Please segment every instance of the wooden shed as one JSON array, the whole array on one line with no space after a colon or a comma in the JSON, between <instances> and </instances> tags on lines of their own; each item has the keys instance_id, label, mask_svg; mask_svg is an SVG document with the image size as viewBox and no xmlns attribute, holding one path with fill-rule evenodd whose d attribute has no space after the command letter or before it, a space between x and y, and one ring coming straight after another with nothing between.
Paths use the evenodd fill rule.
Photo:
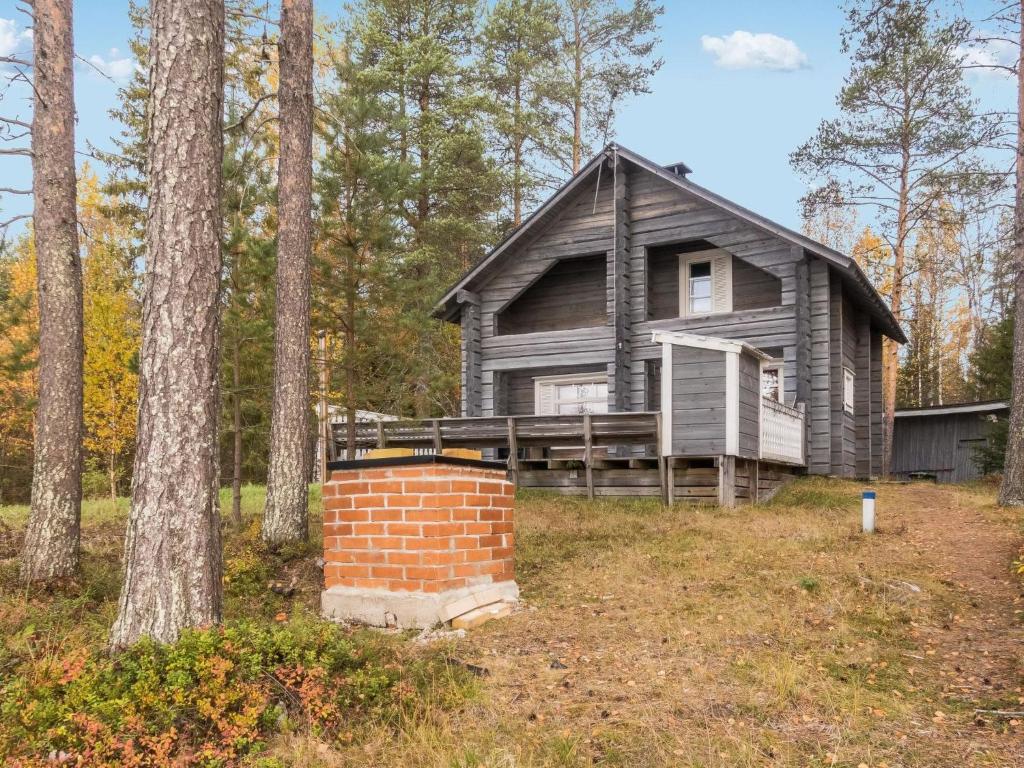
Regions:
<instances>
[{"instance_id":1,"label":"wooden shed","mask_svg":"<svg viewBox=\"0 0 1024 768\"><path fill-rule=\"evenodd\" d=\"M928 478L941 482L962 482L978 478L981 474L976 462L976 450L987 445L991 428L997 420L1009 416L1009 405L1003 401L991 401L896 410L893 438L892 475L901 479Z\"/></svg>"}]
</instances>

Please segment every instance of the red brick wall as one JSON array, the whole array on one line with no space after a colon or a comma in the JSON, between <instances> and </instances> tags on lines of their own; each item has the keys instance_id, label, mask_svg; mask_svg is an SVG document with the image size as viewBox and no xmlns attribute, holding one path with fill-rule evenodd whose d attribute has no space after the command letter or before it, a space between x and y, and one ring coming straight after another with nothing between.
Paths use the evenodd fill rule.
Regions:
<instances>
[{"instance_id":1,"label":"red brick wall","mask_svg":"<svg viewBox=\"0 0 1024 768\"><path fill-rule=\"evenodd\" d=\"M323 491L324 517L325 587L340 586L408 591L436 592L514 579L513 508L514 487L503 471L441 464L425 464L421 466L358 469L333 472Z\"/></svg>"}]
</instances>

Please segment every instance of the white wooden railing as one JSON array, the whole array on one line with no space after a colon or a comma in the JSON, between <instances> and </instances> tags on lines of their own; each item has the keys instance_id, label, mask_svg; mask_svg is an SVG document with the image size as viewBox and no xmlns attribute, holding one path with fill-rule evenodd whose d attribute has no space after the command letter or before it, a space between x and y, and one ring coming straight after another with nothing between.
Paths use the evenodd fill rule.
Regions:
<instances>
[{"instance_id":1,"label":"white wooden railing","mask_svg":"<svg viewBox=\"0 0 1024 768\"><path fill-rule=\"evenodd\" d=\"M800 465L805 465L805 443L804 410L785 405L774 400L762 397L761 414L760 455L762 459Z\"/></svg>"}]
</instances>

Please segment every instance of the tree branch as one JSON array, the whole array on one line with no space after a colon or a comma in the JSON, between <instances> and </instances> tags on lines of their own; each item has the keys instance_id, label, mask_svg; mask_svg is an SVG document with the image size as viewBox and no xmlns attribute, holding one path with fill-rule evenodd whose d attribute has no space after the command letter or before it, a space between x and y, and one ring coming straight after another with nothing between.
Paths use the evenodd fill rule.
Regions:
<instances>
[{"instance_id":1,"label":"tree branch","mask_svg":"<svg viewBox=\"0 0 1024 768\"><path fill-rule=\"evenodd\" d=\"M8 219L0 222L0 230L5 230L11 225L19 220L28 219L32 218L32 214L19 214Z\"/></svg>"},{"instance_id":2,"label":"tree branch","mask_svg":"<svg viewBox=\"0 0 1024 768\"><path fill-rule=\"evenodd\" d=\"M262 95L254 102L246 113L235 122L224 127L224 132L231 132L244 126L247 120L252 117L261 105L266 101L277 97L277 93L273 92Z\"/></svg>"}]
</instances>

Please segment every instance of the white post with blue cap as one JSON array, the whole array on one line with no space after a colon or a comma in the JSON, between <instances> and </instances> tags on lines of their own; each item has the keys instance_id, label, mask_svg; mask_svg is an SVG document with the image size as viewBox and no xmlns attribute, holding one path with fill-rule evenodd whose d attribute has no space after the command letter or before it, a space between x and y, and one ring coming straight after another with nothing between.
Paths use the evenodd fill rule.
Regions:
<instances>
[{"instance_id":1,"label":"white post with blue cap","mask_svg":"<svg viewBox=\"0 0 1024 768\"><path fill-rule=\"evenodd\" d=\"M876 491L868 489L862 492L862 524L863 532L868 533L874 533L875 529L875 509Z\"/></svg>"}]
</instances>

